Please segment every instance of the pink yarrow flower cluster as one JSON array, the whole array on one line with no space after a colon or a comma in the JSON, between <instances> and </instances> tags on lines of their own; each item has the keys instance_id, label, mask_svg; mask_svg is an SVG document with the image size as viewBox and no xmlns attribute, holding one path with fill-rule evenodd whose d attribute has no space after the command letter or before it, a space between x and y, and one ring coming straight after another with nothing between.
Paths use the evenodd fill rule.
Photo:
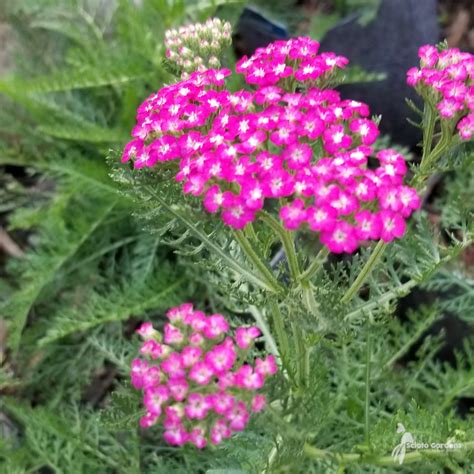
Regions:
<instances>
[{"instance_id":1,"label":"pink yarrow flower cluster","mask_svg":"<svg viewBox=\"0 0 474 474\"><path fill-rule=\"evenodd\" d=\"M167 315L169 322L165 324L163 334L155 330L151 323L143 323L136 332L145 340L140 349L142 357L134 359L131 366L131 380L134 387L143 391L146 414L140 419L140 425L147 428L159 423L164 427L164 438L169 444L180 446L188 443L200 448L206 447L209 443L217 445L237 431L242 431L248 423L251 413L262 411L266 404L266 397L259 392L268 377L276 373L277 367L274 357L270 355L262 358L256 358L252 364L247 363L255 340L261 334L257 327L238 327L231 336L228 321L220 314L206 315L202 312L194 309L191 304L186 303L168 310Z\"/></svg>"},{"instance_id":2,"label":"pink yarrow flower cluster","mask_svg":"<svg viewBox=\"0 0 474 474\"><path fill-rule=\"evenodd\" d=\"M462 140L471 140L474 134L474 55L467 52L461 52L457 47L440 51L434 46L426 45L419 48L420 68L412 68L407 73L407 83L414 88L428 100L434 103L442 120L452 121L456 124L459 135Z\"/></svg>"},{"instance_id":3,"label":"pink yarrow flower cluster","mask_svg":"<svg viewBox=\"0 0 474 474\"><path fill-rule=\"evenodd\" d=\"M405 221L421 203L415 191L402 183L407 169L403 156L393 150L382 150L375 155L372 147L379 134L378 125L368 118L369 110L366 104L350 100L342 100L336 91L317 87L318 81L327 79L331 73L347 64L347 59L328 53L317 55L318 43L308 38L298 38L284 42L279 41L238 62L237 69L254 89L231 92L225 88L225 78L232 73L228 70L209 70L192 74L189 79L166 87L149 97L138 109L137 124L132 133L134 139L124 148L123 161L133 160L134 168L153 166L159 162L177 160L179 164L175 179L183 184L184 193L201 197L205 208L210 213L219 214L226 225L239 229L254 221L263 208L276 207L284 226L291 231L303 227L320 233L320 241L334 253L353 252L364 240L381 238L387 242L402 236L405 230ZM300 92L287 92L294 87L300 88Z\"/></svg>"}]
</instances>

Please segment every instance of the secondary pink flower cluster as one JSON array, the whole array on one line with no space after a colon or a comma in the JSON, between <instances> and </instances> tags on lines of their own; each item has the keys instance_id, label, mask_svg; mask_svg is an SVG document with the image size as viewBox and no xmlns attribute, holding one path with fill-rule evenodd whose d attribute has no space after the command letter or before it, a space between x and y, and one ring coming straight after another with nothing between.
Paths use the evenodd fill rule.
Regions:
<instances>
[{"instance_id":1,"label":"secondary pink flower cluster","mask_svg":"<svg viewBox=\"0 0 474 474\"><path fill-rule=\"evenodd\" d=\"M146 413L140 420L141 427L150 427L160 422L164 428L164 439L170 444L179 446L189 443L201 449L209 443L218 444L236 431L242 431L247 425L251 412L260 412L266 405L265 396L257 391L264 386L266 378L276 373L277 367L273 355L255 359L254 366L246 363L255 339L261 335L256 326L237 328L233 336L229 335L230 327L223 315L217 314L206 316L203 312L195 310L191 304L186 303L167 311L169 322L164 325L163 335L154 329L151 323L143 323L137 332L144 340L140 352L144 358L133 359L131 370L131 380L134 387L143 390Z\"/></svg>"},{"instance_id":2,"label":"secondary pink flower cluster","mask_svg":"<svg viewBox=\"0 0 474 474\"><path fill-rule=\"evenodd\" d=\"M421 204L415 190L402 184L407 169L404 158L394 150L381 150L374 158L372 146L379 134L377 123L369 119L369 106L356 101L342 100L335 90L317 88L318 81L326 81L337 68L344 67L348 60L330 53L317 55L318 43L307 38L297 38L286 42L280 41L258 51L249 59L243 58L236 66L254 90L242 90L232 93L225 88L225 80L232 72L228 70L211 70L193 73L188 80L165 87L148 98L138 109L137 124L132 133L135 138L124 148L123 161L133 160L135 168L154 166L158 161L179 160L176 179L183 184L184 193L202 197L205 209L211 213L220 213L225 224L240 230L255 219L264 207L275 206L286 229L295 230L302 225L320 234L321 241L334 253L353 252L364 240L381 238L387 242L402 236L405 230L405 219ZM287 92L296 87L298 92Z\"/></svg>"},{"instance_id":3,"label":"secondary pink flower cluster","mask_svg":"<svg viewBox=\"0 0 474 474\"><path fill-rule=\"evenodd\" d=\"M436 104L440 117L444 120L452 120L456 122L459 135L462 140L470 140L474 134L474 55L455 48L439 51L435 46L426 45L419 48L420 68L412 68L407 73L407 82L423 95L428 100Z\"/></svg>"}]
</instances>

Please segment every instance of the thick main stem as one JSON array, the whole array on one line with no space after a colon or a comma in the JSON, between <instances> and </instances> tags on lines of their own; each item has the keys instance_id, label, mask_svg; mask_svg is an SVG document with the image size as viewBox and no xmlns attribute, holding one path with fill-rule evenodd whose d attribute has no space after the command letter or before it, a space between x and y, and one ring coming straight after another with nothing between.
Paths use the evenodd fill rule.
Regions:
<instances>
[{"instance_id":1,"label":"thick main stem","mask_svg":"<svg viewBox=\"0 0 474 474\"><path fill-rule=\"evenodd\" d=\"M355 280L347 291L342 298L341 302L345 304L352 300L352 299L362 286L382 256L387 246L387 245L384 241L380 240L375 247L368 260Z\"/></svg>"},{"instance_id":2,"label":"thick main stem","mask_svg":"<svg viewBox=\"0 0 474 474\"><path fill-rule=\"evenodd\" d=\"M268 285L277 293L282 291L283 289L273 273L267 266L267 264L262 260L254 249L252 245L248 240L242 231L234 230L233 234L236 240L247 257L265 280L266 280Z\"/></svg>"},{"instance_id":3,"label":"thick main stem","mask_svg":"<svg viewBox=\"0 0 474 474\"><path fill-rule=\"evenodd\" d=\"M286 366L288 361L288 357L290 353L290 349L288 337L285 329L283 320L280 309L278 305L274 300L275 299L270 299L269 306L271 316L279 350L280 356L282 360L284 366Z\"/></svg>"},{"instance_id":4,"label":"thick main stem","mask_svg":"<svg viewBox=\"0 0 474 474\"><path fill-rule=\"evenodd\" d=\"M300 273L299 265L295 249L294 241L289 232L285 230L275 218L266 212L262 212L261 215L263 221L272 228L279 238L283 246L287 260L290 271L291 276L294 281L298 280Z\"/></svg>"}]
</instances>

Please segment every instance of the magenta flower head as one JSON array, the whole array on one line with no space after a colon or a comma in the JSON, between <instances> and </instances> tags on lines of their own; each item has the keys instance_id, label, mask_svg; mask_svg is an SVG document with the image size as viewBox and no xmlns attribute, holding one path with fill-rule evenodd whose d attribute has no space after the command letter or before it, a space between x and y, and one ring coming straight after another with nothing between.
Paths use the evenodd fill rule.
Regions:
<instances>
[{"instance_id":1,"label":"magenta flower head","mask_svg":"<svg viewBox=\"0 0 474 474\"><path fill-rule=\"evenodd\" d=\"M447 49L440 51L434 46L426 45L419 48L420 68L411 68L407 73L407 83L414 88L429 102L435 107L441 120L449 122L456 126L460 139L465 141L472 139L474 132L474 55L467 52L462 52L456 48Z\"/></svg>"},{"instance_id":2,"label":"magenta flower head","mask_svg":"<svg viewBox=\"0 0 474 474\"><path fill-rule=\"evenodd\" d=\"M341 99L337 91L324 88L336 71L346 66L347 59L331 53L318 54L319 43L308 38L297 38L286 41L279 41L259 50L250 58L244 57L237 63L236 71L243 75L249 89L232 92L226 88L226 78L232 74L230 70L208 70L191 74L188 79L165 87L151 96L139 107L132 141L124 148L123 161L132 161L135 168L156 166L165 161L176 161L176 180L182 184L184 193L201 199L205 210L220 217L226 225L240 230L257 218L264 208L275 208L282 223L288 230L296 231L303 227L320 234L320 241L334 253L353 252L367 239L390 241L403 235L406 219L421 205L415 190L402 185L407 169L404 157L393 150L383 150L374 155L373 145L379 134L378 124L369 119L369 107L361 102ZM470 122L466 120L462 123L463 135L468 133Z\"/></svg>"},{"instance_id":3,"label":"magenta flower head","mask_svg":"<svg viewBox=\"0 0 474 474\"><path fill-rule=\"evenodd\" d=\"M131 382L136 389L143 390L146 413L140 420L140 426L147 428L160 423L164 429L164 439L170 444L180 446L188 443L203 449L209 443L217 445L236 431L242 431L248 423L251 413L263 410L266 404L266 397L258 391L263 388L266 379L277 372L276 361L272 355L255 359L251 364L251 350L261 331L255 326L237 328L233 336L226 318L219 314L207 315L194 309L191 304L187 303L169 310L167 314L169 322L164 325L164 335L153 329L151 323L143 323L137 332L144 340L140 350L141 358L133 359L131 367Z\"/></svg>"}]
</instances>

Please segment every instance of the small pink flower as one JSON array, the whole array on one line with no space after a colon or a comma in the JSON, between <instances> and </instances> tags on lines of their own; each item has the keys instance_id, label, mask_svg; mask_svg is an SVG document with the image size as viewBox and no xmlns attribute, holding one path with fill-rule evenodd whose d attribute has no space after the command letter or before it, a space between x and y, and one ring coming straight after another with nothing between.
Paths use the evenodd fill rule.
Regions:
<instances>
[{"instance_id":1,"label":"small pink flower","mask_svg":"<svg viewBox=\"0 0 474 474\"><path fill-rule=\"evenodd\" d=\"M347 215L351 214L359 208L359 204L357 199L351 194L347 192L341 191L332 199L328 200L331 207L336 210L336 211L339 216L343 215Z\"/></svg>"},{"instance_id":2,"label":"small pink flower","mask_svg":"<svg viewBox=\"0 0 474 474\"><path fill-rule=\"evenodd\" d=\"M184 377L185 373L183 366L181 355L177 353L171 353L161 364L162 371L166 373L171 378L180 378Z\"/></svg>"},{"instance_id":3,"label":"small pink flower","mask_svg":"<svg viewBox=\"0 0 474 474\"><path fill-rule=\"evenodd\" d=\"M143 339L147 340L153 338L157 333L157 332L153 327L152 323L148 322L144 322L146 323L142 323L140 327L136 330L136 333L140 335Z\"/></svg>"},{"instance_id":4,"label":"small pink flower","mask_svg":"<svg viewBox=\"0 0 474 474\"><path fill-rule=\"evenodd\" d=\"M208 212L213 213L218 212L222 205L224 200L223 195L218 185L214 185L209 188L206 192L204 201L204 206Z\"/></svg>"},{"instance_id":5,"label":"small pink flower","mask_svg":"<svg viewBox=\"0 0 474 474\"><path fill-rule=\"evenodd\" d=\"M225 390L230 387L232 387L236 384L234 382L235 378L233 373L229 372L227 373L221 374L218 378L218 386L220 390Z\"/></svg>"},{"instance_id":6,"label":"small pink flower","mask_svg":"<svg viewBox=\"0 0 474 474\"><path fill-rule=\"evenodd\" d=\"M378 239L380 236L380 230L381 224L377 214L374 214L369 211L363 210L355 215L355 219L357 223L355 230L356 235L359 240Z\"/></svg>"},{"instance_id":7,"label":"small pink flower","mask_svg":"<svg viewBox=\"0 0 474 474\"><path fill-rule=\"evenodd\" d=\"M264 190L261 184L258 181L249 179L242 183L242 190L241 195L245 203L245 207L252 210L257 210L262 209L264 202Z\"/></svg>"},{"instance_id":8,"label":"small pink flower","mask_svg":"<svg viewBox=\"0 0 474 474\"><path fill-rule=\"evenodd\" d=\"M153 359L158 359L163 355L164 355L166 351L164 348L164 346L158 343L154 340L149 339L151 340L146 340L142 346L141 345L140 352L141 354L150 356Z\"/></svg>"},{"instance_id":9,"label":"small pink flower","mask_svg":"<svg viewBox=\"0 0 474 474\"><path fill-rule=\"evenodd\" d=\"M171 323L184 322L187 317L193 312L193 305L189 303L185 303L177 307L173 308L167 311L166 315Z\"/></svg>"},{"instance_id":10,"label":"small pink flower","mask_svg":"<svg viewBox=\"0 0 474 474\"><path fill-rule=\"evenodd\" d=\"M183 333L176 327L171 324L167 323L164 326L164 337L163 339L165 343L166 344L170 345L179 344L183 341L184 337Z\"/></svg>"},{"instance_id":11,"label":"small pink flower","mask_svg":"<svg viewBox=\"0 0 474 474\"><path fill-rule=\"evenodd\" d=\"M458 113L463 110L463 106L462 102L452 98L447 98L438 103L437 107L439 111L442 118L449 119L454 117Z\"/></svg>"},{"instance_id":12,"label":"small pink flower","mask_svg":"<svg viewBox=\"0 0 474 474\"><path fill-rule=\"evenodd\" d=\"M211 409L211 405L207 399L207 398L197 393L190 393L187 400L189 402L185 405L184 410L185 414L188 418L193 419L203 420L207 415L208 411Z\"/></svg>"},{"instance_id":13,"label":"small pink flower","mask_svg":"<svg viewBox=\"0 0 474 474\"><path fill-rule=\"evenodd\" d=\"M227 423L224 419L217 419L210 431L210 439L212 443L216 445L221 443L225 439L229 438L232 432Z\"/></svg>"},{"instance_id":14,"label":"small pink flower","mask_svg":"<svg viewBox=\"0 0 474 474\"><path fill-rule=\"evenodd\" d=\"M254 211L249 209L245 207L245 202L239 197L235 196L229 203L226 207L222 214L222 218L224 223L236 229L241 229L245 227L248 223L254 220L255 215Z\"/></svg>"},{"instance_id":15,"label":"small pink flower","mask_svg":"<svg viewBox=\"0 0 474 474\"><path fill-rule=\"evenodd\" d=\"M306 166L310 163L312 156L312 149L306 144L293 144L288 147L283 151L282 156L287 162L289 168L297 170L304 166Z\"/></svg>"},{"instance_id":16,"label":"small pink flower","mask_svg":"<svg viewBox=\"0 0 474 474\"><path fill-rule=\"evenodd\" d=\"M205 340L204 336L200 333L192 333L189 337L188 339L190 344L193 346L197 346L197 347L201 346L204 342Z\"/></svg>"},{"instance_id":17,"label":"small pink flower","mask_svg":"<svg viewBox=\"0 0 474 474\"><path fill-rule=\"evenodd\" d=\"M423 66L432 67L435 65L438 59L438 52L436 47L431 45L425 45L420 47L418 51L418 55L421 60Z\"/></svg>"},{"instance_id":18,"label":"small pink flower","mask_svg":"<svg viewBox=\"0 0 474 474\"><path fill-rule=\"evenodd\" d=\"M189 378L195 382L200 385L207 385L210 381L214 375L214 372L211 366L207 362L200 361L195 364L191 369L189 373Z\"/></svg>"},{"instance_id":19,"label":"small pink flower","mask_svg":"<svg viewBox=\"0 0 474 474\"><path fill-rule=\"evenodd\" d=\"M237 328L236 333L235 339L237 344L240 349L248 349L254 340L260 336L261 334L260 330L257 327L253 326L248 328L240 327L242 328Z\"/></svg>"},{"instance_id":20,"label":"small pink flower","mask_svg":"<svg viewBox=\"0 0 474 474\"><path fill-rule=\"evenodd\" d=\"M122 163L124 163L132 159L134 159L142 153L144 145L142 140L138 139L135 139L128 143L125 147L122 157Z\"/></svg>"},{"instance_id":21,"label":"small pink flower","mask_svg":"<svg viewBox=\"0 0 474 474\"><path fill-rule=\"evenodd\" d=\"M400 210L401 214L405 217L408 217L413 211L418 209L421 205L421 201L415 189L411 188L407 186L402 186L399 188Z\"/></svg>"},{"instance_id":22,"label":"small pink flower","mask_svg":"<svg viewBox=\"0 0 474 474\"><path fill-rule=\"evenodd\" d=\"M206 448L207 444L207 440L205 436L205 430L202 428L197 427L199 428L194 428L189 436L189 439L193 445L200 449Z\"/></svg>"},{"instance_id":23,"label":"small pink flower","mask_svg":"<svg viewBox=\"0 0 474 474\"><path fill-rule=\"evenodd\" d=\"M380 133L377 126L373 121L365 119L354 119L350 124L350 130L359 136L362 144L365 145L370 145L374 143Z\"/></svg>"},{"instance_id":24,"label":"small pink flower","mask_svg":"<svg viewBox=\"0 0 474 474\"><path fill-rule=\"evenodd\" d=\"M336 210L331 207L326 205L316 207L312 207L307 210L307 218L310 228L314 231L322 231L324 230L329 231L335 226L337 214Z\"/></svg>"},{"instance_id":25,"label":"small pink flower","mask_svg":"<svg viewBox=\"0 0 474 474\"><path fill-rule=\"evenodd\" d=\"M165 430L163 436L166 442L172 445L178 446L182 446L188 441L189 437L188 433L186 431L183 426L179 426L174 428Z\"/></svg>"},{"instance_id":26,"label":"small pink flower","mask_svg":"<svg viewBox=\"0 0 474 474\"><path fill-rule=\"evenodd\" d=\"M203 312L199 311L194 311L189 313L186 317L184 321L187 325L191 326L192 329L196 331L203 331L207 324L207 318L205 314Z\"/></svg>"},{"instance_id":27,"label":"small pink flower","mask_svg":"<svg viewBox=\"0 0 474 474\"><path fill-rule=\"evenodd\" d=\"M331 231L323 231L321 234L321 240L329 249L332 253L350 253L354 252L358 244L353 227L344 221L341 221L336 223Z\"/></svg>"},{"instance_id":28,"label":"small pink flower","mask_svg":"<svg viewBox=\"0 0 474 474\"><path fill-rule=\"evenodd\" d=\"M133 386L138 389L142 388L144 385L144 377L147 372L149 368L149 365L147 361L140 359L133 359L131 366L131 381Z\"/></svg>"},{"instance_id":29,"label":"small pink flower","mask_svg":"<svg viewBox=\"0 0 474 474\"><path fill-rule=\"evenodd\" d=\"M474 133L474 113L468 115L464 118L458 123L457 128L459 130L459 134L462 140L469 140L473 137Z\"/></svg>"},{"instance_id":30,"label":"small pink flower","mask_svg":"<svg viewBox=\"0 0 474 474\"><path fill-rule=\"evenodd\" d=\"M419 83L423 76L422 71L415 67L413 67L407 71L407 84L413 87L414 87Z\"/></svg>"},{"instance_id":31,"label":"small pink flower","mask_svg":"<svg viewBox=\"0 0 474 474\"><path fill-rule=\"evenodd\" d=\"M389 209L393 211L399 211L402 205L400 201L398 188L382 187L379 192L379 201L381 209Z\"/></svg>"},{"instance_id":32,"label":"small pink flower","mask_svg":"<svg viewBox=\"0 0 474 474\"><path fill-rule=\"evenodd\" d=\"M259 389L263 386L264 382L264 378L262 374L256 371L254 371L252 367L248 365L242 365L235 374L235 384L240 387L250 390L254 390Z\"/></svg>"},{"instance_id":33,"label":"small pink flower","mask_svg":"<svg viewBox=\"0 0 474 474\"><path fill-rule=\"evenodd\" d=\"M295 199L291 204L284 206L280 209L280 217L284 224L285 228L290 230L294 230L298 228L306 219L307 214L304 201L301 199Z\"/></svg>"},{"instance_id":34,"label":"small pink flower","mask_svg":"<svg viewBox=\"0 0 474 474\"><path fill-rule=\"evenodd\" d=\"M330 153L334 153L340 150L349 148L352 143L352 138L345 133L345 128L341 125L333 125L327 129L323 134L323 141L326 151Z\"/></svg>"},{"instance_id":35,"label":"small pink flower","mask_svg":"<svg viewBox=\"0 0 474 474\"><path fill-rule=\"evenodd\" d=\"M255 362L256 366L256 372L260 373L261 375L266 376L274 375L278 370L275 359L273 355L268 355L266 358L262 359L257 358Z\"/></svg>"},{"instance_id":36,"label":"small pink flower","mask_svg":"<svg viewBox=\"0 0 474 474\"><path fill-rule=\"evenodd\" d=\"M232 340L228 339L223 343L216 346L207 353L205 359L206 363L211 367L215 375L219 376L225 373L230 370L233 366L237 357Z\"/></svg>"},{"instance_id":37,"label":"small pink flower","mask_svg":"<svg viewBox=\"0 0 474 474\"><path fill-rule=\"evenodd\" d=\"M210 316L207 320L207 324L203 330L203 333L206 338L213 339L218 337L226 333L229 329L229 325L225 319L221 314L215 314Z\"/></svg>"},{"instance_id":38,"label":"small pink flower","mask_svg":"<svg viewBox=\"0 0 474 474\"><path fill-rule=\"evenodd\" d=\"M143 388L149 388L155 386L160 383L162 375L160 370L158 366L152 366L148 368L148 369L143 375Z\"/></svg>"},{"instance_id":39,"label":"small pink flower","mask_svg":"<svg viewBox=\"0 0 474 474\"><path fill-rule=\"evenodd\" d=\"M162 407L163 403L167 401L170 393L168 387L163 385L159 385L157 386L151 387L145 390L144 397L144 404L147 409L149 413L153 414L158 417L162 411Z\"/></svg>"},{"instance_id":40,"label":"small pink flower","mask_svg":"<svg viewBox=\"0 0 474 474\"><path fill-rule=\"evenodd\" d=\"M402 237L406 229L406 225L404 219L398 214L391 211L381 211L379 215L381 220L381 237L385 242L389 242L396 238Z\"/></svg>"},{"instance_id":41,"label":"small pink flower","mask_svg":"<svg viewBox=\"0 0 474 474\"><path fill-rule=\"evenodd\" d=\"M275 145L280 146L287 146L296 143L297 139L297 135L296 134L294 125L289 122L281 122L277 130L270 134L270 139Z\"/></svg>"},{"instance_id":42,"label":"small pink flower","mask_svg":"<svg viewBox=\"0 0 474 474\"><path fill-rule=\"evenodd\" d=\"M238 402L230 411L226 416L229 421L229 425L232 430L237 431L243 431L248 422L250 416L246 406L244 402Z\"/></svg>"},{"instance_id":43,"label":"small pink flower","mask_svg":"<svg viewBox=\"0 0 474 474\"><path fill-rule=\"evenodd\" d=\"M182 365L186 368L192 367L195 363L201 359L203 353L202 349L198 347L187 346L182 349L181 355Z\"/></svg>"},{"instance_id":44,"label":"small pink flower","mask_svg":"<svg viewBox=\"0 0 474 474\"><path fill-rule=\"evenodd\" d=\"M147 413L147 414L140 418L139 422L140 426L144 428L148 428L154 425L157 421L159 417L150 413Z\"/></svg>"},{"instance_id":45,"label":"small pink flower","mask_svg":"<svg viewBox=\"0 0 474 474\"><path fill-rule=\"evenodd\" d=\"M278 87L271 86L267 86L262 88L257 91L254 98L256 104L260 105L265 104L271 104L278 103L281 99L283 90Z\"/></svg>"},{"instance_id":46,"label":"small pink flower","mask_svg":"<svg viewBox=\"0 0 474 474\"><path fill-rule=\"evenodd\" d=\"M184 400L187 394L189 387L189 385L184 378L173 378L168 381L168 385L169 391L171 395L176 401L180 402Z\"/></svg>"},{"instance_id":47,"label":"small pink flower","mask_svg":"<svg viewBox=\"0 0 474 474\"><path fill-rule=\"evenodd\" d=\"M224 391L215 393L209 396L209 402L215 412L220 415L224 415L228 413L233 407L235 402L235 398L230 394Z\"/></svg>"},{"instance_id":48,"label":"small pink flower","mask_svg":"<svg viewBox=\"0 0 474 474\"><path fill-rule=\"evenodd\" d=\"M266 404L266 398L263 394L258 394L253 397L251 404L251 410L254 412L259 412L263 410L265 408Z\"/></svg>"}]
</instances>

